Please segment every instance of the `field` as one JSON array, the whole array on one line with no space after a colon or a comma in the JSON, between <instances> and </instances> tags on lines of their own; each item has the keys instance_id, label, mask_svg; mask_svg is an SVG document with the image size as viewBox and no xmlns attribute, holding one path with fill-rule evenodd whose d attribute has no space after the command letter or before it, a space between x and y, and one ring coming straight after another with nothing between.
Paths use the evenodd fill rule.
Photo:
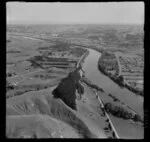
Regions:
<instances>
[{"instance_id":1,"label":"field","mask_svg":"<svg viewBox=\"0 0 150 142\"><path fill-rule=\"evenodd\" d=\"M142 58L135 56L121 56L120 55L119 60L121 67L120 76L121 74L124 78L124 80L129 86L133 86L132 87L137 89L141 91L143 91L143 78L144 64L144 60L143 62Z\"/></svg>"}]
</instances>

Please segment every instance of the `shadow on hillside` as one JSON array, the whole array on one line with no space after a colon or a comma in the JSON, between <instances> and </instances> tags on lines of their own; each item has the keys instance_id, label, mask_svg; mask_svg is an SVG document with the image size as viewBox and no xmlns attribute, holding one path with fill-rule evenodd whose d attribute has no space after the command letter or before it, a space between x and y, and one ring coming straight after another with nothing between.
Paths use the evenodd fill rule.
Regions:
<instances>
[{"instance_id":1,"label":"shadow on hillside","mask_svg":"<svg viewBox=\"0 0 150 142\"><path fill-rule=\"evenodd\" d=\"M77 110L76 103L76 89L81 96L84 92L84 88L79 81L80 81L81 77L80 78L80 74L78 70L80 69L76 69L75 71L69 73L69 74L66 78L62 79L57 88L52 92L54 96L54 98L59 98L64 101L64 103L68 105L71 108L75 110Z\"/></svg>"}]
</instances>

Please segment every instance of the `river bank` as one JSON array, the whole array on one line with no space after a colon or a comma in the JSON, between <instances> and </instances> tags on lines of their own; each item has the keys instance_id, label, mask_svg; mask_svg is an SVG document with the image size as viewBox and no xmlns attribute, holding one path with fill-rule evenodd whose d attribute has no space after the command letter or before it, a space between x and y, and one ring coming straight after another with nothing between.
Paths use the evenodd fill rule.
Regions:
<instances>
[{"instance_id":1,"label":"river bank","mask_svg":"<svg viewBox=\"0 0 150 142\"><path fill-rule=\"evenodd\" d=\"M106 122L108 126L108 127L105 128L104 131L111 131L111 137L116 139L120 138L109 116L111 114L113 114L114 110L116 114L113 116L116 117L121 118L126 120L129 119L134 120L134 115L137 119L137 114L134 114L130 111L128 109L128 112L125 108L117 106L117 110L115 104L112 104L113 107L110 110L107 106L109 101L108 99L108 102L103 101L103 100L98 94L98 92L104 93L104 90L98 86L94 84L92 84L90 80L88 80L85 76L85 72L83 72L82 81L85 84L92 90L94 90L97 101L98 100L102 114L103 117L106 117ZM122 111L117 111L120 110ZM130 116L131 114L131 118Z\"/></svg>"},{"instance_id":2,"label":"river bank","mask_svg":"<svg viewBox=\"0 0 150 142\"><path fill-rule=\"evenodd\" d=\"M118 72L117 69L118 71L118 66L116 67L112 67L114 66L114 62L112 62L113 59L111 59L111 62L107 59L109 58L107 57L103 54L107 54L104 52L100 53L103 55L99 58L98 65L98 67L99 71L108 77L122 88L126 88L130 91L131 91L137 95L143 96L144 95L143 91L137 90L137 89L132 87L128 85L124 82L123 76L119 75L118 76ZM114 73L111 73L111 71L115 71L117 73L112 74ZM107 61L108 60L108 63Z\"/></svg>"},{"instance_id":3,"label":"river bank","mask_svg":"<svg viewBox=\"0 0 150 142\"><path fill-rule=\"evenodd\" d=\"M84 62L85 58L89 55L89 51L87 50L82 56L80 60L78 62L76 66L76 68L81 67Z\"/></svg>"},{"instance_id":4,"label":"river bank","mask_svg":"<svg viewBox=\"0 0 150 142\"><path fill-rule=\"evenodd\" d=\"M104 106L103 109L105 111L104 113L108 112L112 114L116 117L122 118L125 119L130 119L136 122L138 121L142 123L143 123L143 120L141 116L131 108L129 107L124 108L123 106L118 106L114 104L112 104L109 101L104 103L103 105L102 101L99 102L102 103L101 106ZM96 93L97 98L100 99L98 95L97 97L97 93L100 91L101 93L105 93L103 89L98 86L94 84L92 84L92 82L86 78L85 73L83 70L83 76L82 74L81 82L85 83L86 85L92 89L94 89ZM116 100L119 102L121 101L119 100L115 97L115 99L117 99L113 101L116 102ZM111 104L111 107L109 106L108 108L108 104L109 104ZM107 95L110 96L110 95L111 94Z\"/></svg>"},{"instance_id":5,"label":"river bank","mask_svg":"<svg viewBox=\"0 0 150 142\"><path fill-rule=\"evenodd\" d=\"M94 89L98 90L96 91L104 92L104 90L98 86L94 84L92 84L92 83L89 79L88 81L88 77L87 79L84 73L81 80L83 82L91 88Z\"/></svg>"}]
</instances>

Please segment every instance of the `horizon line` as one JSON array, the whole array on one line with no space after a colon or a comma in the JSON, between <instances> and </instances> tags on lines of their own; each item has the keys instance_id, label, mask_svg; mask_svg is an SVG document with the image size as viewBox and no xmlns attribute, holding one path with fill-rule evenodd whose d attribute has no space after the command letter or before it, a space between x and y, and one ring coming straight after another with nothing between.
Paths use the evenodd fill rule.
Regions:
<instances>
[{"instance_id":1,"label":"horizon line","mask_svg":"<svg viewBox=\"0 0 150 142\"><path fill-rule=\"evenodd\" d=\"M86 25L144 25L144 23L75 23L77 22L73 23L60 23L56 22L48 23L7 23L6 21L6 25L55 25L53 24L60 25L77 25L81 24Z\"/></svg>"}]
</instances>

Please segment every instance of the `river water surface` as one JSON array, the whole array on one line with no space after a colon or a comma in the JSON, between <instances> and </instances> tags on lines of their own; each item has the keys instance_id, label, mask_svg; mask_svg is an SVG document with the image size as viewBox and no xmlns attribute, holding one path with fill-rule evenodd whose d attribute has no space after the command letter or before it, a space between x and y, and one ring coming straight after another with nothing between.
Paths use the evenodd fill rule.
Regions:
<instances>
[{"instance_id":1,"label":"river water surface","mask_svg":"<svg viewBox=\"0 0 150 142\"><path fill-rule=\"evenodd\" d=\"M114 95L121 101L128 105L139 113L142 114L143 114L143 97L136 95L130 91L125 88L121 88L108 77L102 74L98 69L98 61L101 55L100 53L94 50L90 49L89 50L89 55L87 56L83 65L83 70L85 71L85 75L93 84L97 85L102 88L103 88L105 92L110 93Z\"/></svg>"}]
</instances>

